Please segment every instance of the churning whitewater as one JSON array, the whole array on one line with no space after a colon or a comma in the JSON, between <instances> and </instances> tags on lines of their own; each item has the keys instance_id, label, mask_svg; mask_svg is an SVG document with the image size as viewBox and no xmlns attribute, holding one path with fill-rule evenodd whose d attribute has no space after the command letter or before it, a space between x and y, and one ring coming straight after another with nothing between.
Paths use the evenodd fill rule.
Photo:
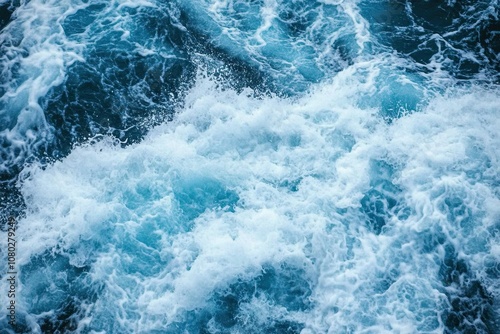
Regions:
<instances>
[{"instance_id":1,"label":"churning whitewater","mask_svg":"<svg viewBox=\"0 0 500 334\"><path fill-rule=\"evenodd\" d=\"M0 333L170 333L256 333L277 334L366 333L500 333L500 80L499 4L497 0L466 1L358 0L172 0L57 0L0 0L0 110L1 258L15 261L15 298L7 297L10 287L7 261L1 261ZM15 255L8 251L9 224L15 221ZM10 321L9 300L15 300L15 322Z\"/></svg>"}]
</instances>

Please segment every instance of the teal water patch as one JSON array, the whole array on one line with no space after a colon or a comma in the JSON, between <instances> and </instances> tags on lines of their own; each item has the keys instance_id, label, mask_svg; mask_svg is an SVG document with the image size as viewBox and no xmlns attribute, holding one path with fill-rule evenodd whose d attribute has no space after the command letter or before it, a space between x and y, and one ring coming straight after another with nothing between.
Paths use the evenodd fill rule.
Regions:
<instances>
[{"instance_id":1,"label":"teal water patch","mask_svg":"<svg viewBox=\"0 0 500 334\"><path fill-rule=\"evenodd\" d=\"M185 36L184 32L175 26L168 14L156 8L141 8L124 6L119 9L104 3L86 6L64 20L63 25L67 36L77 43L85 43L86 47L83 53L86 62L77 62L67 69L68 75L63 85L54 89L46 98L44 109L49 122L56 128L56 139L52 146L51 155L64 156L71 150L72 144L100 134L112 135L127 144L140 141L150 127L171 119L175 109L182 99L184 90L189 86L194 74L195 68L186 53Z\"/></svg>"},{"instance_id":2,"label":"teal water patch","mask_svg":"<svg viewBox=\"0 0 500 334\"><path fill-rule=\"evenodd\" d=\"M303 312L311 309L310 297L312 292L312 283L302 268L284 263L278 266L266 265L262 267L261 273L251 279L239 279L235 282L231 282L224 288L216 290L209 299L207 307L189 312L185 316L184 321L175 323L169 326L167 333L182 331L206 333L222 332L235 333L239 332L275 334L282 333L292 334L299 333L305 326L289 315L295 312ZM256 304L261 305L255 308Z\"/></svg>"},{"instance_id":3,"label":"teal water patch","mask_svg":"<svg viewBox=\"0 0 500 334\"><path fill-rule=\"evenodd\" d=\"M191 221L207 210L220 210L228 212L234 212L236 206L239 200L239 198L236 192L226 188L223 184L214 179L202 176L198 177L194 176L188 176L177 180L173 185L173 190L175 198L178 203L180 209L185 220Z\"/></svg>"},{"instance_id":4,"label":"teal water patch","mask_svg":"<svg viewBox=\"0 0 500 334\"><path fill-rule=\"evenodd\" d=\"M493 308L494 298L485 288L480 278L477 278L468 266L467 262L460 258L453 246L449 244L444 247L445 253L444 258L439 271L439 274L444 285L449 304L449 308L442 313L441 317L449 333L460 332L490 333L495 332L496 326L495 324L497 316Z\"/></svg>"},{"instance_id":5,"label":"teal water patch","mask_svg":"<svg viewBox=\"0 0 500 334\"><path fill-rule=\"evenodd\" d=\"M2 30L10 21L11 20L12 14L15 9L15 8L11 2L10 4L6 2L4 3L0 3L0 30ZM3 94L0 89L0 95L4 95Z\"/></svg>"},{"instance_id":6,"label":"teal water patch","mask_svg":"<svg viewBox=\"0 0 500 334\"><path fill-rule=\"evenodd\" d=\"M393 216L399 219L403 219L407 217L409 208L405 207L402 196L403 190L392 182L396 172L395 168L385 161L380 160L371 162L371 166L370 173L372 176L370 183L370 188L364 195L360 202L361 206L360 210L365 217L368 228L376 234L380 234Z\"/></svg>"},{"instance_id":7,"label":"teal water patch","mask_svg":"<svg viewBox=\"0 0 500 334\"><path fill-rule=\"evenodd\" d=\"M360 3L362 15L371 23L370 27L379 42L394 49L423 66L417 70L423 72L430 71L445 72L451 76L460 80L472 80L498 82L499 61L498 57L500 46L495 37L498 33L499 18L497 1L486 0L478 1L442 1L430 2L424 1L364 1Z\"/></svg>"},{"instance_id":8,"label":"teal water patch","mask_svg":"<svg viewBox=\"0 0 500 334\"><path fill-rule=\"evenodd\" d=\"M415 74L400 67L384 66L380 71L374 80L374 84L379 88L371 92L360 98L360 105L366 108L375 108L379 110L379 114L390 123L394 119L402 117L407 114L419 111L425 106L429 98L431 92L428 80L419 74Z\"/></svg>"},{"instance_id":9,"label":"teal water patch","mask_svg":"<svg viewBox=\"0 0 500 334\"><path fill-rule=\"evenodd\" d=\"M60 253L56 250L52 252L48 251L41 255L32 258L30 262L22 267L20 279L28 294L34 297L29 302L26 312L30 318L39 324L39 328L42 332L61 333L69 331L75 331L84 315L86 306L90 305L98 299L100 287L92 284L89 273L92 264L90 260L80 263L75 263L74 258L79 256ZM21 333L27 333L31 330L18 328ZM87 245L89 252L93 246ZM24 322L19 322L20 328Z\"/></svg>"},{"instance_id":10,"label":"teal water patch","mask_svg":"<svg viewBox=\"0 0 500 334\"><path fill-rule=\"evenodd\" d=\"M360 52L353 30L353 24L350 18L339 6L301 1L268 3L264 1L239 1L211 6L203 1L189 2L180 1L180 7L185 13L185 25L201 34L213 46L238 61L243 61L253 68L257 68L276 84L278 90L286 94L295 95L308 89L312 83L316 83L341 70Z\"/></svg>"}]
</instances>

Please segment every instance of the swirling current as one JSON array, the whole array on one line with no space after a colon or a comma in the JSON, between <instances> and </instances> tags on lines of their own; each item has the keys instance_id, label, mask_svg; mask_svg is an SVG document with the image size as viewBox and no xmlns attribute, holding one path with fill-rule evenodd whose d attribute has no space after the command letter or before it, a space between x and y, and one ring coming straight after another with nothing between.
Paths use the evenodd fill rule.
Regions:
<instances>
[{"instance_id":1,"label":"swirling current","mask_svg":"<svg viewBox=\"0 0 500 334\"><path fill-rule=\"evenodd\" d=\"M0 0L0 277L0 333L16 333L204 333L322 334L326 333L500 333L500 3L493 0ZM15 237L15 253L9 249L9 236ZM14 301L15 314L7 307Z\"/></svg>"}]
</instances>

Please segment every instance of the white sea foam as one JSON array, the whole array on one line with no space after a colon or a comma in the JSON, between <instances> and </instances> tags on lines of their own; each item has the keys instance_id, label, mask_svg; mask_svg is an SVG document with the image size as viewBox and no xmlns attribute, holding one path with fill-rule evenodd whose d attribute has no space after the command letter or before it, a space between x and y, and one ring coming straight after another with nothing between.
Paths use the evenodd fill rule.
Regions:
<instances>
[{"instance_id":1,"label":"white sea foam","mask_svg":"<svg viewBox=\"0 0 500 334\"><path fill-rule=\"evenodd\" d=\"M215 296L242 282L253 282L267 268L292 268L296 280L304 283L311 296L302 295L299 308L283 302L280 296L291 292L264 292L239 302L238 321L231 332L249 332L276 320L303 324L303 333L325 333L370 332L385 333L442 332L444 324L439 314L449 307L439 270L445 258L444 244L432 238L443 238L455 248L458 257L469 264L498 305L499 281L485 270L500 261L498 227L500 202L498 198L499 93L476 88L467 93L458 89L432 99L421 112L409 114L388 125L374 109L357 107L359 98L370 88L363 73L374 64L363 63L350 68L307 96L298 99L254 98L250 92L218 91L212 81L201 76L186 98L186 105L172 122L153 129L141 143L122 148L106 140L75 148L69 156L43 170L32 167L21 189L27 204L27 217L19 222L18 262L25 266L40 254L62 254L73 268L89 267L86 289L99 291L95 301L84 307L86 316L79 327L105 333L145 333L197 325L196 312L213 309ZM384 212L385 224L380 233L374 233L360 209L362 200L371 189L378 189L397 199L401 212ZM20 283L19 309L32 313L28 317L34 324L35 314L50 311L34 299L38 292L30 282L35 272L23 266L26 275ZM69 269L44 268L45 280ZM44 293L57 295L62 283L56 280ZM213 318L206 325L215 333L219 327ZM48 308L63 302L55 297Z\"/></svg>"},{"instance_id":2,"label":"white sea foam","mask_svg":"<svg viewBox=\"0 0 500 334\"><path fill-rule=\"evenodd\" d=\"M124 147L108 138L76 146L69 156L48 166L26 166L19 187L28 208L17 229L18 315L32 333L40 333L42 319L54 319L75 307L78 332L107 333L199 332L202 327L209 332L254 333L263 328L292 328L303 333L441 333L453 298L469 298L459 291L473 279L480 283L489 299L475 303L492 305L492 330L500 326L500 272L499 201L500 93L496 90L473 86L442 90L440 71L418 76L411 62L390 53L368 56L369 28L353 1L329 1L302 12L315 18L293 38L277 28L286 8L281 1L266 1L262 10L244 1L179 2L199 26L211 30L214 45L233 50L228 53L258 66L265 58L271 65L263 71L274 75L298 73L284 78L319 78L316 65L342 60L337 43L350 45L355 65L346 60L342 71L301 96L286 99L274 96L260 97L249 89L238 93L200 74L173 121L152 129L143 141ZM17 17L0 35L7 46L5 72L18 66L20 75L10 82L1 100L14 123L2 130L19 147L37 139L33 127L47 128L39 99L64 80L67 67L81 59L83 45L68 39L58 23L89 3L77 2L30 1L13 13ZM121 33L120 41L129 40L134 32L117 9L135 8L139 2L115 1L101 11L102 24ZM133 44L143 57L157 53L156 40ZM230 14L240 11L258 17L256 23L235 20ZM101 38L86 29L78 34L90 44ZM155 3L140 1L141 8L155 7ZM0 325L7 322L2 308ZM7 282L2 279L0 289L5 292ZM4 250L7 238L1 238L0 244Z\"/></svg>"}]
</instances>

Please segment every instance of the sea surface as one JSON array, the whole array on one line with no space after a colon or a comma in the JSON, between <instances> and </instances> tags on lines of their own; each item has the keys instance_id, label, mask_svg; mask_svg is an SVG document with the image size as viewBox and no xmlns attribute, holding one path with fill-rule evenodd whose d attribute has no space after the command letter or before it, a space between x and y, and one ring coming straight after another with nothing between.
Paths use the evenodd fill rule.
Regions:
<instances>
[{"instance_id":1,"label":"sea surface","mask_svg":"<svg viewBox=\"0 0 500 334\"><path fill-rule=\"evenodd\" d=\"M0 0L0 333L178 334L465 333L500 333L500 1L491 0ZM16 325L8 324L7 226L9 219L16 222Z\"/></svg>"}]
</instances>

